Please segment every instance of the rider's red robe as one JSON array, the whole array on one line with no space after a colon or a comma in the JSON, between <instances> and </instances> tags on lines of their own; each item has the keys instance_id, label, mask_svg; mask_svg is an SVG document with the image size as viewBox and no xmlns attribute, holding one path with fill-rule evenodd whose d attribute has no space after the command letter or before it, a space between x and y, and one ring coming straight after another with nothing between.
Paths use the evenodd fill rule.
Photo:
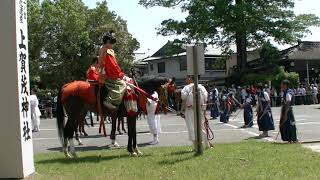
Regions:
<instances>
[{"instance_id":1,"label":"rider's red robe","mask_svg":"<svg viewBox=\"0 0 320 180\"><path fill-rule=\"evenodd\" d=\"M91 81L98 81L99 79L99 73L96 67L94 66L92 66L88 69L87 74L87 79Z\"/></svg>"},{"instance_id":2,"label":"rider's red robe","mask_svg":"<svg viewBox=\"0 0 320 180\"><path fill-rule=\"evenodd\" d=\"M103 66L105 70L106 76L108 78L113 79L111 80L121 79L123 78L125 74L122 71L118 64L113 50L111 49L107 49L106 53L104 54L103 61Z\"/></svg>"}]
</instances>

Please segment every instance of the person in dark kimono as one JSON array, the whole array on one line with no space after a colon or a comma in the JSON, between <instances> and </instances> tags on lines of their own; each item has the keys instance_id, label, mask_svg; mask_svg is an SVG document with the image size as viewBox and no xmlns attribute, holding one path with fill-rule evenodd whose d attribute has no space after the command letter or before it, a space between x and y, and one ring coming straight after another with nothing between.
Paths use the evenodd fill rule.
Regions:
<instances>
[{"instance_id":1,"label":"person in dark kimono","mask_svg":"<svg viewBox=\"0 0 320 180\"><path fill-rule=\"evenodd\" d=\"M242 107L244 110L244 126L241 127L243 128L248 128L253 126L253 116L252 103L253 99L251 94L249 90L250 89L246 89L246 95L244 99L244 101Z\"/></svg>"},{"instance_id":2,"label":"person in dark kimono","mask_svg":"<svg viewBox=\"0 0 320 180\"><path fill-rule=\"evenodd\" d=\"M211 108L210 112L211 110L211 115L212 119L215 119L220 116L219 107L219 103L220 105L218 95L218 90L214 87L211 92L211 94L210 99L212 104Z\"/></svg>"},{"instance_id":3,"label":"person in dark kimono","mask_svg":"<svg viewBox=\"0 0 320 180\"><path fill-rule=\"evenodd\" d=\"M281 84L281 89L283 92L283 96L282 107L281 112L279 130L280 128L281 137L283 141L286 141L290 143L294 143L298 141L297 138L296 129L295 120L292 107L294 95L293 91L288 88L289 86L289 82L288 80L284 80Z\"/></svg>"},{"instance_id":4,"label":"person in dark kimono","mask_svg":"<svg viewBox=\"0 0 320 180\"><path fill-rule=\"evenodd\" d=\"M222 100L222 105L223 111L220 115L220 122L227 123L229 122L229 119L232 103L230 99L229 95L226 90L223 91Z\"/></svg>"},{"instance_id":5,"label":"person in dark kimono","mask_svg":"<svg viewBox=\"0 0 320 180\"><path fill-rule=\"evenodd\" d=\"M262 138L264 137L268 137L268 131L273 130L275 129L274 124L271 108L271 103L270 98L267 92L263 90L263 86L260 84L258 84L257 87L257 101L258 99L257 106L257 123L259 127L259 131L260 131L264 132L258 136Z\"/></svg>"}]
</instances>

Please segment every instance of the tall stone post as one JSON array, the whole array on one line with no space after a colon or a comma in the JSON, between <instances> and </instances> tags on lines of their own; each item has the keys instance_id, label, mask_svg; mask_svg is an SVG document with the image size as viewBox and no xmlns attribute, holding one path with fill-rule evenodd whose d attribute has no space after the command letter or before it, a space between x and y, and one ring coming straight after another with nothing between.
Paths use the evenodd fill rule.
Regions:
<instances>
[{"instance_id":1,"label":"tall stone post","mask_svg":"<svg viewBox=\"0 0 320 180\"><path fill-rule=\"evenodd\" d=\"M1 146L0 151L0 178L24 178L34 173L35 169L34 166L31 117L29 100L30 90L29 76L28 49L27 13L27 0L0 0L0 71L0 84L1 82L0 100L1 104L0 109L0 142Z\"/></svg>"}]
</instances>

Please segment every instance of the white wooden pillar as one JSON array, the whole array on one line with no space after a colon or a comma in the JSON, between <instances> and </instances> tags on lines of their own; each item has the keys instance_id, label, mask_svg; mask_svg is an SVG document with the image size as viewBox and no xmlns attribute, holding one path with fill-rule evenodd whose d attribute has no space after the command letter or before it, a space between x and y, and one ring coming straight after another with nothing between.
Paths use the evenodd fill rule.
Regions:
<instances>
[{"instance_id":1,"label":"white wooden pillar","mask_svg":"<svg viewBox=\"0 0 320 180\"><path fill-rule=\"evenodd\" d=\"M34 173L35 171L33 154L32 131L30 108L28 97L30 93L28 53L27 11L27 0L0 0L0 84L1 82L0 91L0 162L0 178L24 178Z\"/></svg>"}]
</instances>

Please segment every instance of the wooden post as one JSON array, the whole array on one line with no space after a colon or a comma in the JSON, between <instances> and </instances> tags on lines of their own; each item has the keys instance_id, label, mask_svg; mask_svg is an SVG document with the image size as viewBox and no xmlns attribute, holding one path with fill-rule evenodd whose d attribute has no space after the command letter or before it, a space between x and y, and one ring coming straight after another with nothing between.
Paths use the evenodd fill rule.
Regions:
<instances>
[{"instance_id":1,"label":"wooden post","mask_svg":"<svg viewBox=\"0 0 320 180\"><path fill-rule=\"evenodd\" d=\"M309 64L308 60L306 65L307 75L307 86L310 86L310 82L309 71Z\"/></svg>"},{"instance_id":2,"label":"wooden post","mask_svg":"<svg viewBox=\"0 0 320 180\"><path fill-rule=\"evenodd\" d=\"M201 114L200 99L198 87L199 82L198 58L197 46L193 46L193 60L194 86L194 94L193 98L194 104L194 116L196 128L195 127L196 143L196 155L200 155L203 154L202 138L201 131L202 133L201 120Z\"/></svg>"}]
</instances>

